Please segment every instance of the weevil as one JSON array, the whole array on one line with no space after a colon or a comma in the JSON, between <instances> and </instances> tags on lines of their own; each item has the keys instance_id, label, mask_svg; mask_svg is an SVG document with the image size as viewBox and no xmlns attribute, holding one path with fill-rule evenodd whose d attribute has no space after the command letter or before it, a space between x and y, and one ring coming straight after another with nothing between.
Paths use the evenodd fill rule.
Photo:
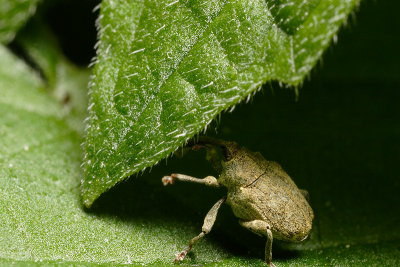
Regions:
<instances>
[{"instance_id":1,"label":"weevil","mask_svg":"<svg viewBox=\"0 0 400 267\"><path fill-rule=\"evenodd\" d=\"M283 170L279 164L273 161L268 161L258 152L253 152L233 142L225 141L208 137L200 137L199 141L189 146L194 150L206 148L207 152L206 157L220 174L218 179L212 176L208 176L204 178L197 178L182 174L173 174L163 177L162 181L164 185L172 184L176 181L192 182L214 187L219 187L223 186L227 188L227 196L217 201L207 214L205 218L201 233L190 240L187 248L176 256L175 262L182 260L192 248L195 243L210 232L216 219L219 208L225 202L230 206L235 216L239 218L239 224L245 228L261 236L266 236L265 260L268 265L273 266L272 259L272 244L273 238L286 241L297 242L305 240L310 232L314 215L313 211L308 202L308 191L298 189L288 174Z\"/></svg>"}]
</instances>

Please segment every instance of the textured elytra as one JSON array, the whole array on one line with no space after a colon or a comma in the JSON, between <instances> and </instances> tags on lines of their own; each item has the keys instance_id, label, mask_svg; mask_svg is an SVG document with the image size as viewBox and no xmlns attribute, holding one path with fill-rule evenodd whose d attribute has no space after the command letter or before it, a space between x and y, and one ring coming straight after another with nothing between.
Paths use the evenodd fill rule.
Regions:
<instances>
[{"instance_id":1,"label":"textured elytra","mask_svg":"<svg viewBox=\"0 0 400 267\"><path fill-rule=\"evenodd\" d=\"M245 98L267 81L276 80L291 85L299 84L315 64L348 15L357 4L359 0L269 1L133 1L128 4L123 1L103 1L99 21L100 37L96 65L91 85L91 98L84 150L82 192L85 205L89 207L98 196L123 179L156 163L204 128L217 114Z\"/></svg>"}]
</instances>

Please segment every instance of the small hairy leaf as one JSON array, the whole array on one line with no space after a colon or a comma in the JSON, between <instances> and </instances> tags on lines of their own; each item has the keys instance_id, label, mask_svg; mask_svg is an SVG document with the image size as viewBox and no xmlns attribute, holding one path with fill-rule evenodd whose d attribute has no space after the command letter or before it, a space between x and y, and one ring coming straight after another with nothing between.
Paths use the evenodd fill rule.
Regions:
<instances>
[{"instance_id":1,"label":"small hairy leaf","mask_svg":"<svg viewBox=\"0 0 400 267\"><path fill-rule=\"evenodd\" d=\"M102 2L99 26L100 36L96 65L91 85L88 126L84 146L84 178L82 182L83 201L88 208L99 195L114 186L117 182L154 164L168 155L204 128L221 112L243 100L265 83L274 80L293 86L299 85L312 68L349 14L357 4L359 0L281 0L193 1L181 0L145 1L106 1Z\"/></svg>"},{"instance_id":2,"label":"small hairy leaf","mask_svg":"<svg viewBox=\"0 0 400 267\"><path fill-rule=\"evenodd\" d=\"M0 43L7 43L13 40L17 32L25 23L36 11L36 7L40 0L0 0Z\"/></svg>"}]
</instances>

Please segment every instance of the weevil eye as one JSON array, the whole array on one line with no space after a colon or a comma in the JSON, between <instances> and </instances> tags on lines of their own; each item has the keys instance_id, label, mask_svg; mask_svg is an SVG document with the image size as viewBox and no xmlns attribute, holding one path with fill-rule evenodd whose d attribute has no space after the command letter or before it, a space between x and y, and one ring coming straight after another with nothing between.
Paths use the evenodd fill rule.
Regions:
<instances>
[{"instance_id":1,"label":"weevil eye","mask_svg":"<svg viewBox=\"0 0 400 267\"><path fill-rule=\"evenodd\" d=\"M229 149L227 148L229 147L224 146L220 147L222 148L222 152L224 160L224 161L228 161L232 159L232 155Z\"/></svg>"}]
</instances>

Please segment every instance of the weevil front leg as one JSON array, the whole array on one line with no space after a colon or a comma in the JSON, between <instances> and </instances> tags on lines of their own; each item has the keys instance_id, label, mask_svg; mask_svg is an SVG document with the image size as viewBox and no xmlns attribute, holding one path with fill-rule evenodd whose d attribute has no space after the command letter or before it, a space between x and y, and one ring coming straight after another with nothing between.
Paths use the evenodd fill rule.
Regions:
<instances>
[{"instance_id":1,"label":"weevil front leg","mask_svg":"<svg viewBox=\"0 0 400 267\"><path fill-rule=\"evenodd\" d=\"M267 240L266 239L265 254L265 260L268 265L272 267L276 267L275 266L272 262L272 245L273 237L272 233L270 229L270 225L266 222L261 220L255 220L251 221L239 221L240 225L257 234L260 235L266 236Z\"/></svg>"},{"instance_id":2,"label":"weevil front leg","mask_svg":"<svg viewBox=\"0 0 400 267\"><path fill-rule=\"evenodd\" d=\"M165 176L162 178L162 182L164 186L168 185L169 184L174 184L175 181L180 181L197 183L207 185L205 186L219 187L220 185L215 177L211 176L208 176L204 178L197 178L182 174L172 174L169 176Z\"/></svg>"},{"instance_id":3,"label":"weevil front leg","mask_svg":"<svg viewBox=\"0 0 400 267\"><path fill-rule=\"evenodd\" d=\"M212 228L216 219L218 211L221 205L225 202L226 198L224 197L215 203L206 216L202 227L202 232L198 235L190 240L189 243L188 247L177 255L174 261L175 262L183 260L184 258L189 252L192 249L193 245L211 231Z\"/></svg>"}]
</instances>

